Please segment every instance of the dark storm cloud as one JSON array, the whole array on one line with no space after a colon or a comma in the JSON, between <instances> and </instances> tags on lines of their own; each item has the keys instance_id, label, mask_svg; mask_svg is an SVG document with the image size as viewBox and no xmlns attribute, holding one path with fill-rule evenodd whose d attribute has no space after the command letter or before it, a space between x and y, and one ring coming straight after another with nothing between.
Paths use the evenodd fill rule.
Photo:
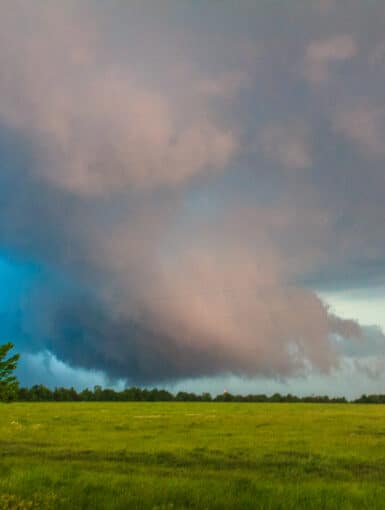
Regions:
<instances>
[{"instance_id":1,"label":"dark storm cloud","mask_svg":"<svg viewBox=\"0 0 385 510\"><path fill-rule=\"evenodd\" d=\"M385 109L382 96L385 77L384 13L381 3L326 1L242 4L235 11L230 3L154 5L88 2L36 2L33 7L20 1L4 2L0 24L0 66L7 71L0 76L0 240L3 248L51 268L69 287L54 278L38 285L28 300L25 320L32 349L48 349L71 365L106 371L109 376L142 382L224 373L275 376L303 373L310 367L325 372L338 365L340 356L330 337L365 338L358 323L336 318L309 287L339 279L358 282L380 271L385 252L384 166Z\"/></svg>"}]
</instances>

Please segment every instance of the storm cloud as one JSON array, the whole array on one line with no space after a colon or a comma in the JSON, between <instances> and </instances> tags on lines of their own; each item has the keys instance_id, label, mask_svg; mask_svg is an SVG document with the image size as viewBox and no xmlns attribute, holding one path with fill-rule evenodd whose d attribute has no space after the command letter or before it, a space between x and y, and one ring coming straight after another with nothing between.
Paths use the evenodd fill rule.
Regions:
<instances>
[{"instance_id":1,"label":"storm cloud","mask_svg":"<svg viewBox=\"0 0 385 510\"><path fill-rule=\"evenodd\" d=\"M315 371L326 373L339 365L342 354L336 346L336 337L366 345L366 333L356 321L337 317L314 291L320 285L356 284L382 275L385 247L384 104L385 66L384 11L381 2L330 1L242 4L235 10L229 3L131 2L38 2L3 1L0 25L0 238L1 248L19 261L32 260L46 271L28 292L21 311L23 348L33 353L49 351L70 366L102 371L112 378L144 383L225 374L283 377Z\"/></svg>"}]
</instances>

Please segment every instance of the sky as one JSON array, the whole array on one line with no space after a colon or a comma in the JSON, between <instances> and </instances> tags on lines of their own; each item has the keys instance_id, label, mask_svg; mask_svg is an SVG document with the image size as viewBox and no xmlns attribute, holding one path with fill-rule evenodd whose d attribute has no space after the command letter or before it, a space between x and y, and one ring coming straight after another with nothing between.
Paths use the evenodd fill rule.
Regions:
<instances>
[{"instance_id":1,"label":"sky","mask_svg":"<svg viewBox=\"0 0 385 510\"><path fill-rule=\"evenodd\" d=\"M382 0L308 0L243 2L141 1L57 0L4 0L0 22L0 337L13 342L22 356L17 373L23 385L73 386L79 389L97 384L120 388L132 384L194 391L317 394L354 396L385 392L385 100L385 10Z\"/></svg>"}]
</instances>

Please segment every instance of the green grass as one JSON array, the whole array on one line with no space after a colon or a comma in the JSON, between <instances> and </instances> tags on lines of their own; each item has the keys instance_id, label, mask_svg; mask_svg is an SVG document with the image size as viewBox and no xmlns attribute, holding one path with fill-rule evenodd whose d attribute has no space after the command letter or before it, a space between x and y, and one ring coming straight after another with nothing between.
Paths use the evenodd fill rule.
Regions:
<instances>
[{"instance_id":1,"label":"green grass","mask_svg":"<svg viewBox=\"0 0 385 510\"><path fill-rule=\"evenodd\" d=\"M156 509L160 510L193 509L343 509L385 509L385 406L302 404L131 403L19 403L0 406L0 509Z\"/></svg>"}]
</instances>

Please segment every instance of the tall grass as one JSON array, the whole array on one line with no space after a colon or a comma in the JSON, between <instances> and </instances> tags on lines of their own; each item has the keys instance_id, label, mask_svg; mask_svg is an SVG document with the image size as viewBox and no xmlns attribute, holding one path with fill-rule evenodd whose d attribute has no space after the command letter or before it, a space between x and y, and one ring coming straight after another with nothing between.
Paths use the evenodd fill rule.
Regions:
<instances>
[{"instance_id":1,"label":"tall grass","mask_svg":"<svg viewBox=\"0 0 385 510\"><path fill-rule=\"evenodd\" d=\"M294 509L384 509L385 503L385 406L302 404L230 404L194 403L19 403L0 406L0 509L159 509Z\"/></svg>"}]
</instances>

